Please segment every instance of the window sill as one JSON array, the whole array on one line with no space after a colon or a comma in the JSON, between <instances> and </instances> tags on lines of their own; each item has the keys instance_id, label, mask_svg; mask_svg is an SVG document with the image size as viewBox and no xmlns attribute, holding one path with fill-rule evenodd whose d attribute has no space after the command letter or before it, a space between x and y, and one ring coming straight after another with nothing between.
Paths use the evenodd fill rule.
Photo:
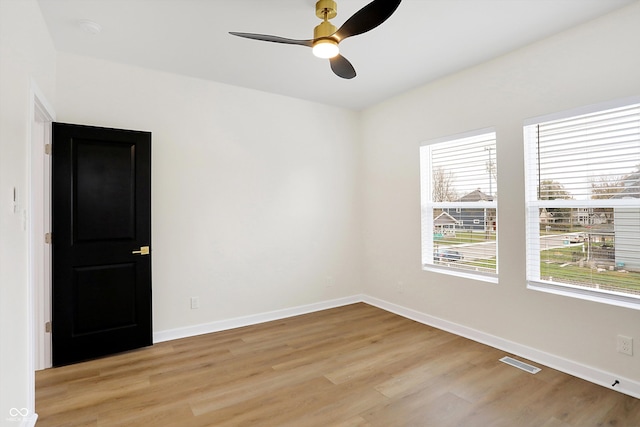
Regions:
<instances>
[{"instance_id":1,"label":"window sill","mask_svg":"<svg viewBox=\"0 0 640 427\"><path fill-rule=\"evenodd\" d=\"M527 288L533 290L538 291L595 302L633 309L640 310L640 297L635 297L625 294L611 291L593 290L586 288L568 285L559 285L547 282L534 281L530 280L527 283Z\"/></svg>"},{"instance_id":2,"label":"window sill","mask_svg":"<svg viewBox=\"0 0 640 427\"><path fill-rule=\"evenodd\" d=\"M444 274L480 281L491 283L498 284L498 278L497 274L485 274L455 269L443 267L440 267L428 264L422 265L422 270Z\"/></svg>"}]
</instances>

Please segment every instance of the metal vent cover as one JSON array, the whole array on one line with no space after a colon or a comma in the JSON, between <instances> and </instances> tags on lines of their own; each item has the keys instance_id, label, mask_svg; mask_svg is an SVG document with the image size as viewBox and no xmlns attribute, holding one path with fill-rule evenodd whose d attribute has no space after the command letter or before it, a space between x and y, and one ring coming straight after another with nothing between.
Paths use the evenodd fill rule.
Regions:
<instances>
[{"instance_id":1,"label":"metal vent cover","mask_svg":"<svg viewBox=\"0 0 640 427\"><path fill-rule=\"evenodd\" d=\"M506 356L498 360L532 374L538 373L541 369L529 364L520 361L510 357Z\"/></svg>"}]
</instances>

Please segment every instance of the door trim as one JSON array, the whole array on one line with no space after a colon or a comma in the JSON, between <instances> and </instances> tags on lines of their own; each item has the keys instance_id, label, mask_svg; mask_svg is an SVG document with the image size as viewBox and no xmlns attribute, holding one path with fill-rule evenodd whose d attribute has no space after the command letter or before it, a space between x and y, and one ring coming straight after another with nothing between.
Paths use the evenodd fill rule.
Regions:
<instances>
[{"instance_id":1,"label":"door trim","mask_svg":"<svg viewBox=\"0 0 640 427\"><path fill-rule=\"evenodd\" d=\"M51 224L50 208L45 208L50 192L50 169L45 167L44 143L51 143L51 122L55 120L55 111L34 80L31 80L29 94L29 122L27 128L27 147L29 155L28 209L25 213L25 231L28 231L29 274L28 281L28 299L30 303L28 307L28 328L30 336L28 337L29 397L29 413L36 418L35 409L35 370L51 366L51 349L50 334L44 334L44 318L48 315L50 320L51 295L50 290L51 277L50 262L50 253L45 250L43 230L46 223Z\"/></svg>"}]
</instances>

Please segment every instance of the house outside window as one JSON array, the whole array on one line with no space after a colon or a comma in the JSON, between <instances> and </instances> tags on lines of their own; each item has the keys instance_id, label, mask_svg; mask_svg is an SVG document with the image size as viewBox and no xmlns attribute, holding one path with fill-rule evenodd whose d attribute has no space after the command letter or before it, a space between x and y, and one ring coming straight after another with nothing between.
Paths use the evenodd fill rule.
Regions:
<instances>
[{"instance_id":1,"label":"house outside window","mask_svg":"<svg viewBox=\"0 0 640 427\"><path fill-rule=\"evenodd\" d=\"M423 269L474 278L497 283L498 262L497 257L497 185L496 134L491 128L480 131L441 139L425 143L420 149L422 225L422 261Z\"/></svg>"},{"instance_id":2,"label":"house outside window","mask_svg":"<svg viewBox=\"0 0 640 427\"><path fill-rule=\"evenodd\" d=\"M640 309L640 101L632 102L605 105L526 121L524 129L525 143L527 222L527 280L530 288Z\"/></svg>"}]
</instances>

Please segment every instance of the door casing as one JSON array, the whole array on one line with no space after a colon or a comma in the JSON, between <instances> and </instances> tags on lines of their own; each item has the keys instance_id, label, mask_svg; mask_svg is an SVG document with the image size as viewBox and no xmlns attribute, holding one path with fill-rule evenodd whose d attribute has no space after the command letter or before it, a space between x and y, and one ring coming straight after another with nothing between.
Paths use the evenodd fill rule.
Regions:
<instances>
[{"instance_id":1,"label":"door casing","mask_svg":"<svg viewBox=\"0 0 640 427\"><path fill-rule=\"evenodd\" d=\"M28 298L30 302L28 309L29 328L28 350L29 384L29 413L34 423L37 416L35 412L35 370L40 370L51 366L51 334L45 332L45 323L51 319L51 261L50 248L44 244L44 231L51 224L50 203L50 184L51 180L50 157L45 154L45 144L51 143L51 124L56 118L54 110L33 79L30 84L29 105L29 121L27 141L29 161L28 206L24 208L24 225L28 235L28 272Z\"/></svg>"}]
</instances>

